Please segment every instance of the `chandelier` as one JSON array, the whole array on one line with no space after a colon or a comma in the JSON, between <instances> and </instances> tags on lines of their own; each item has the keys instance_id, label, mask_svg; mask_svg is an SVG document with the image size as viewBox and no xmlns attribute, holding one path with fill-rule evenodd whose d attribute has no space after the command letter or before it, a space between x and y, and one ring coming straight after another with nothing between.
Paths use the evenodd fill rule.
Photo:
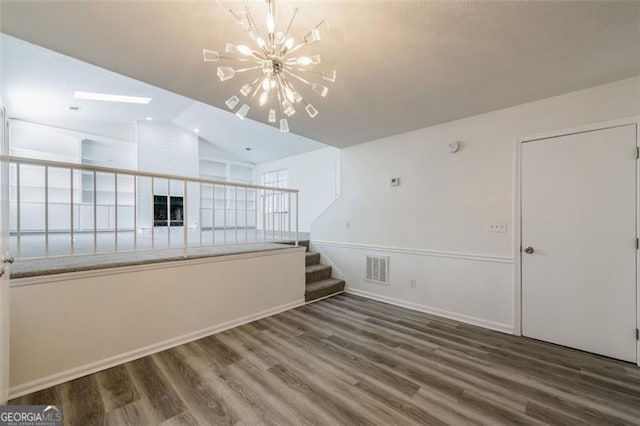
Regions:
<instances>
[{"instance_id":1,"label":"chandelier","mask_svg":"<svg viewBox=\"0 0 640 426\"><path fill-rule=\"evenodd\" d=\"M235 45L231 43L225 43L225 54L203 48L203 58L205 62L215 62L226 61L235 62L236 66L226 65L217 67L216 75L222 82L232 79L237 74L251 75L239 89L239 93L226 100L225 105L241 119L245 119L250 109L250 104L257 102L260 107L268 108L267 117L268 123L278 123L281 132L289 132L289 124L287 119L296 113L296 108L304 108L309 117L314 118L318 115L318 110L303 98L292 82L309 86L318 96L327 97L328 87L317 81L335 82L336 70L323 72L314 68L321 63L320 55L302 56L296 52L309 45L313 45L321 40L321 33L329 29L326 21L322 20L301 39L297 40L289 33L299 9L294 10L286 29L278 27L275 16L275 0L267 0L266 35L260 32L248 8L239 14L229 11L255 44L253 48L244 44Z\"/></svg>"}]
</instances>

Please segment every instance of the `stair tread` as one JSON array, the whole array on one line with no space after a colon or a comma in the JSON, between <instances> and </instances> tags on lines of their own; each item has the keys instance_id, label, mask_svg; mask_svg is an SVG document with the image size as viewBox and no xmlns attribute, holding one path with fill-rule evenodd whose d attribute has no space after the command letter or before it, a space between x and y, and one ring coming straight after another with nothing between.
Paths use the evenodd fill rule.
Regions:
<instances>
[{"instance_id":1,"label":"stair tread","mask_svg":"<svg viewBox=\"0 0 640 426\"><path fill-rule=\"evenodd\" d=\"M319 254L316 252L307 251L306 253L305 251L305 256L308 257L315 256Z\"/></svg>"},{"instance_id":2,"label":"stair tread","mask_svg":"<svg viewBox=\"0 0 640 426\"><path fill-rule=\"evenodd\" d=\"M326 279L307 284L306 289L308 292L323 289L337 285L343 284L344 280L336 278L329 278Z\"/></svg>"},{"instance_id":3,"label":"stair tread","mask_svg":"<svg viewBox=\"0 0 640 426\"><path fill-rule=\"evenodd\" d=\"M308 273L326 270L327 269L331 269L331 266L327 265L319 264L315 264L317 265L309 265L305 267L305 271Z\"/></svg>"}]
</instances>

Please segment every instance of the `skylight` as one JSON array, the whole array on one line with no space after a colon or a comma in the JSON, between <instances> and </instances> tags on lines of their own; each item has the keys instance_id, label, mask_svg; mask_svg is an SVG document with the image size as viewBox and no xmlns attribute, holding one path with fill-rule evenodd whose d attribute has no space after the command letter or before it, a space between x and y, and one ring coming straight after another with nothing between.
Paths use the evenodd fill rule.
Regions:
<instances>
[{"instance_id":1,"label":"skylight","mask_svg":"<svg viewBox=\"0 0 640 426\"><path fill-rule=\"evenodd\" d=\"M100 93L94 92L78 91L74 91L74 98L78 99L91 100L114 102L132 103L139 104L147 104L151 102L152 98L123 95Z\"/></svg>"}]
</instances>

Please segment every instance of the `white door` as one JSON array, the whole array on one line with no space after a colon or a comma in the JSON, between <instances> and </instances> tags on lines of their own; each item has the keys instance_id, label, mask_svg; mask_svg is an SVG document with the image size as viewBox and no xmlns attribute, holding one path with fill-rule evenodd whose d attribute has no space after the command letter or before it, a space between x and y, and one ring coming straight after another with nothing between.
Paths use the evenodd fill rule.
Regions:
<instances>
[{"instance_id":1,"label":"white door","mask_svg":"<svg viewBox=\"0 0 640 426\"><path fill-rule=\"evenodd\" d=\"M522 332L526 336L631 362L636 360L636 125L618 127L526 142L522 144Z\"/></svg>"},{"instance_id":2,"label":"white door","mask_svg":"<svg viewBox=\"0 0 640 426\"><path fill-rule=\"evenodd\" d=\"M8 398L9 376L9 264L10 258L8 254L9 200L9 167L8 163L4 161L0 161L0 404L5 404ZM0 104L0 155L8 155L8 138L7 123L5 115L5 111Z\"/></svg>"}]
</instances>

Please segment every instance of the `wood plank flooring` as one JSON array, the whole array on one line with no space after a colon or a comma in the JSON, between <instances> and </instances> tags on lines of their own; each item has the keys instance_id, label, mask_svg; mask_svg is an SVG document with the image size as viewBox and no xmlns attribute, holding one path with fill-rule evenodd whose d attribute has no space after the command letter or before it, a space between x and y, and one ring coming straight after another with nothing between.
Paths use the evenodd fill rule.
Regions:
<instances>
[{"instance_id":1,"label":"wood plank flooring","mask_svg":"<svg viewBox=\"0 0 640 426\"><path fill-rule=\"evenodd\" d=\"M63 404L66 425L203 425L370 424L374 425L445 424L582 424L595 425L640 424L640 368L633 365L537 341L507 335L350 295L339 295L156 354L11 401L15 404Z\"/></svg>"}]
</instances>

